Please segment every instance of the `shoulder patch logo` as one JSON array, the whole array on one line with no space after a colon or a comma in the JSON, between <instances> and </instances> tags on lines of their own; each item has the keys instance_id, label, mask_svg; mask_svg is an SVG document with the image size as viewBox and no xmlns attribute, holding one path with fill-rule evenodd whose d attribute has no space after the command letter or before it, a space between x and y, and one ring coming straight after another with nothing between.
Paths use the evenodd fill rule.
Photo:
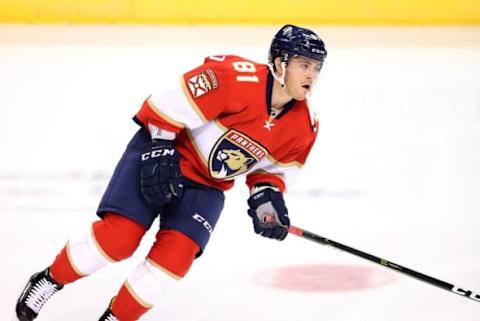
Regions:
<instances>
[{"instance_id":1,"label":"shoulder patch logo","mask_svg":"<svg viewBox=\"0 0 480 321\"><path fill-rule=\"evenodd\" d=\"M216 75L213 70L209 68L210 69L206 69L205 72L208 76L210 79L212 87L212 89L214 89L218 88L218 80Z\"/></svg>"},{"instance_id":2,"label":"shoulder patch logo","mask_svg":"<svg viewBox=\"0 0 480 321\"><path fill-rule=\"evenodd\" d=\"M268 155L268 151L262 146L247 136L235 130L231 129L219 138L213 149L211 151L209 157L209 171L212 178L221 180L225 179L229 179L246 172L259 161Z\"/></svg>"},{"instance_id":3,"label":"shoulder patch logo","mask_svg":"<svg viewBox=\"0 0 480 321\"><path fill-rule=\"evenodd\" d=\"M205 94L214 89L218 88L218 81L216 76L212 69L207 69L187 80L188 87L194 98L197 98Z\"/></svg>"}]
</instances>

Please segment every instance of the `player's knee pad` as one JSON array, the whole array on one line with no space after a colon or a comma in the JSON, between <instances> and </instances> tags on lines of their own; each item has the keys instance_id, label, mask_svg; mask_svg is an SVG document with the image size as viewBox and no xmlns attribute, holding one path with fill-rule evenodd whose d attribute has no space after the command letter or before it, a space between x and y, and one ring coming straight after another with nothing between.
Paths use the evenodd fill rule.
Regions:
<instances>
[{"instance_id":1,"label":"player's knee pad","mask_svg":"<svg viewBox=\"0 0 480 321\"><path fill-rule=\"evenodd\" d=\"M130 257L138 247L142 238L146 231L145 227L129 218L113 213L107 213L102 220L93 223L92 227L95 240L100 250L106 255L114 261L119 261Z\"/></svg>"},{"instance_id":2,"label":"player's knee pad","mask_svg":"<svg viewBox=\"0 0 480 321\"><path fill-rule=\"evenodd\" d=\"M72 267L78 275L83 276L91 274L111 262L115 262L130 256L135 250L145 232L145 228L129 219L113 213L109 213L101 220L93 223L92 228L86 232L73 237L67 242L67 254Z\"/></svg>"},{"instance_id":3,"label":"player's knee pad","mask_svg":"<svg viewBox=\"0 0 480 321\"><path fill-rule=\"evenodd\" d=\"M196 256L200 249L196 242L184 234L178 231L170 229L165 230L161 230L157 233L155 242L148 255L148 259L165 270L170 273L175 277L180 278L184 277L190 268Z\"/></svg>"}]
</instances>

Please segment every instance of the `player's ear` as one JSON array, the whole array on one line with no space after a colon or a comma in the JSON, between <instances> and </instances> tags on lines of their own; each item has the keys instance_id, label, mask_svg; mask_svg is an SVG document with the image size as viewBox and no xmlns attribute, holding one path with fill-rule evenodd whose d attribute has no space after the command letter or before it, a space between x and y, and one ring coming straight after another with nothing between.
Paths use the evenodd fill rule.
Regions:
<instances>
[{"instance_id":1,"label":"player's ear","mask_svg":"<svg viewBox=\"0 0 480 321\"><path fill-rule=\"evenodd\" d=\"M281 66L282 61L280 57L276 57L274 61L274 65L275 69L274 69L276 73L279 72L281 72L282 69Z\"/></svg>"}]
</instances>

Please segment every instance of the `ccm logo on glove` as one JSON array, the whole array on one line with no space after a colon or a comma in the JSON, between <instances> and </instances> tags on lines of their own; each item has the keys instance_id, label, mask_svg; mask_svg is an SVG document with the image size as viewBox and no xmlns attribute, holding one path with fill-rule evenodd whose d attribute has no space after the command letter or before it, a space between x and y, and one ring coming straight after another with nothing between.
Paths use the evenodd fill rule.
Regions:
<instances>
[{"instance_id":1,"label":"ccm logo on glove","mask_svg":"<svg viewBox=\"0 0 480 321\"><path fill-rule=\"evenodd\" d=\"M144 153L141 156L142 161L148 160L148 159L152 158L168 156L173 156L175 153L175 149L158 149L160 150L155 150Z\"/></svg>"}]
</instances>

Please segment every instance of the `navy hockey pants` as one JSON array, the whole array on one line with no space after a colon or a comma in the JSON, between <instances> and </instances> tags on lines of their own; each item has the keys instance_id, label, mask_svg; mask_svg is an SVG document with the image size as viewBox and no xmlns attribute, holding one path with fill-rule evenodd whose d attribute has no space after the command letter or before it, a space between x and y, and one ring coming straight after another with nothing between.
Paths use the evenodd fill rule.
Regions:
<instances>
[{"instance_id":1,"label":"navy hockey pants","mask_svg":"<svg viewBox=\"0 0 480 321\"><path fill-rule=\"evenodd\" d=\"M149 229L156 217L160 214L160 228L177 230L187 235L195 241L203 252L217 222L224 205L224 192L219 190L185 179L184 193L181 198L176 198L164 208L155 210L143 197L140 190L140 164L141 154L145 146L150 140L150 135L143 127L134 135L117 165L97 210L97 214L101 217L107 212L114 212L127 217L139 223Z\"/></svg>"}]
</instances>

